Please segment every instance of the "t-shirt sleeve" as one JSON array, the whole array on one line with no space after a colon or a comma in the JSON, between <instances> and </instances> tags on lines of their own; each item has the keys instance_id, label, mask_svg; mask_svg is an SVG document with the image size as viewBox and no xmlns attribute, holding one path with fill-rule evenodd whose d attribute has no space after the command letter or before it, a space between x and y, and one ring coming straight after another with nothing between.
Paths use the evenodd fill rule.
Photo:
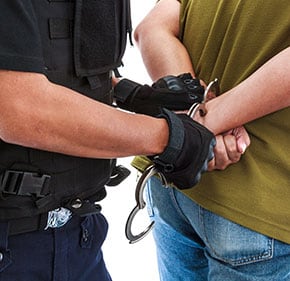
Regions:
<instances>
[{"instance_id":1,"label":"t-shirt sleeve","mask_svg":"<svg viewBox=\"0 0 290 281\"><path fill-rule=\"evenodd\" d=\"M41 40L39 32L37 19L34 10L33 6L30 0L1 0L0 4L0 69L44 73L44 66L41 43Z\"/></svg>"}]
</instances>

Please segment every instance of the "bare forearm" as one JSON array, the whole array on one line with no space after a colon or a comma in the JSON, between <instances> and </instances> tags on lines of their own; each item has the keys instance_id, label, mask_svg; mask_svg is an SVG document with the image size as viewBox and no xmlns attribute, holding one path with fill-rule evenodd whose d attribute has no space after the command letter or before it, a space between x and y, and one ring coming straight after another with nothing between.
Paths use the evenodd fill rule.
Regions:
<instances>
[{"instance_id":1,"label":"bare forearm","mask_svg":"<svg viewBox=\"0 0 290 281\"><path fill-rule=\"evenodd\" d=\"M194 76L194 73L188 52L178 38L179 32L179 15L180 3L175 0L163 0L158 2L154 8L137 27L135 31L135 39L142 55L143 60L149 74L153 81L169 74L173 75L177 75L182 73L189 72Z\"/></svg>"},{"instance_id":2,"label":"bare forearm","mask_svg":"<svg viewBox=\"0 0 290 281\"><path fill-rule=\"evenodd\" d=\"M212 100L207 103L208 113L204 118L199 118L199 120L216 134L223 132L227 130L247 123L251 121L290 106L290 79L289 75L290 71L290 48L288 48L278 54L270 60L248 78L240 84L226 93Z\"/></svg>"},{"instance_id":3,"label":"bare forearm","mask_svg":"<svg viewBox=\"0 0 290 281\"><path fill-rule=\"evenodd\" d=\"M147 155L161 153L167 144L168 138L168 127L165 120L142 115L135 115L123 112L88 98L64 87L50 83L43 75L30 73L18 73L16 77L14 72L3 71L0 75L0 79L5 82L0 92L2 108L0 115L0 137L5 141L25 146L78 156L86 157L107 158L127 156L141 154Z\"/></svg>"}]
</instances>

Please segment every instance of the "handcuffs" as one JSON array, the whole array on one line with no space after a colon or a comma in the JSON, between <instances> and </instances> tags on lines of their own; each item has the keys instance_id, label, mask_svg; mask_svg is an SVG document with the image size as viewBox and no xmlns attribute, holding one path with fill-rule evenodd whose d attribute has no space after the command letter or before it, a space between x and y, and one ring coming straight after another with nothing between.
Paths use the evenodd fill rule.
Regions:
<instances>
[{"instance_id":1,"label":"handcuffs","mask_svg":"<svg viewBox=\"0 0 290 281\"><path fill-rule=\"evenodd\" d=\"M153 220L150 224L145 230L138 234L133 234L132 229L133 221L136 215L140 210L144 209L146 205L145 201L143 197L144 190L147 182L151 177L159 175L163 186L166 188L169 186L163 174L156 169L155 165L151 165L147 167L140 177L137 183L135 191L135 195L136 205L131 212L128 217L125 228L125 233L128 240L130 244L136 243L145 237L150 231L153 227L155 222ZM217 78L209 83L205 90L202 102L201 103L195 102L190 108L187 113L192 119L199 110L201 116L207 115L207 110L205 105L209 91L213 91L217 96L220 92Z\"/></svg>"}]
</instances>

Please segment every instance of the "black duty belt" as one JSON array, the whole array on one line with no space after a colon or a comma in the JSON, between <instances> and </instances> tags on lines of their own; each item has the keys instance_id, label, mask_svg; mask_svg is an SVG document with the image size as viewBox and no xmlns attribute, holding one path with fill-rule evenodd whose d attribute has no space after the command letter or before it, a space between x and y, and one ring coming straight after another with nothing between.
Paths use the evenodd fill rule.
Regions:
<instances>
[{"instance_id":1,"label":"black duty belt","mask_svg":"<svg viewBox=\"0 0 290 281\"><path fill-rule=\"evenodd\" d=\"M49 185L50 175L39 175L36 173L18 171L10 170L6 170L0 177L1 182L0 185L0 192L4 194L23 196L29 196L34 195L38 197L42 197L49 193ZM14 235L22 233L29 232L45 228L47 221L48 214L46 213L40 215L29 217L8 220L9 224L9 235Z\"/></svg>"},{"instance_id":2,"label":"black duty belt","mask_svg":"<svg viewBox=\"0 0 290 281\"><path fill-rule=\"evenodd\" d=\"M8 235L15 235L34 231L43 230L47 229L48 221L48 213L44 213L31 217L27 217L7 220L9 226ZM99 204L93 203L88 200L75 199L66 204L65 207L68 210L72 212L72 216L77 215L82 217L95 214L100 213L101 207Z\"/></svg>"},{"instance_id":3,"label":"black duty belt","mask_svg":"<svg viewBox=\"0 0 290 281\"><path fill-rule=\"evenodd\" d=\"M39 175L38 173L10 170L6 170L0 177L0 193L4 195L27 196L32 196L38 198L46 197L49 193L49 188L50 176L46 174ZM101 205L95 203L105 198L106 192L104 188L96 192L87 199L74 198L69 201L62 204L58 207L63 207L71 211L73 215L84 216L100 213L101 209ZM48 213L46 212L41 214L29 217L22 217L22 218L3 220L9 222L9 235L13 235L45 229L48 221Z\"/></svg>"},{"instance_id":4,"label":"black duty belt","mask_svg":"<svg viewBox=\"0 0 290 281\"><path fill-rule=\"evenodd\" d=\"M8 234L11 235L15 235L39 230L44 230L47 223L47 219L48 215L47 213L44 214L38 215L33 217L8 220L9 225Z\"/></svg>"}]
</instances>

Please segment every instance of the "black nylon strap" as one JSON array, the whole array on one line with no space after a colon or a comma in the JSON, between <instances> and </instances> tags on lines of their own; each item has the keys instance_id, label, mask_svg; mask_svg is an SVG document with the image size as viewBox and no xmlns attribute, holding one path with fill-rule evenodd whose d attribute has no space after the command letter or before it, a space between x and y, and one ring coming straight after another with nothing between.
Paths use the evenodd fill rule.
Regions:
<instances>
[{"instance_id":1,"label":"black nylon strap","mask_svg":"<svg viewBox=\"0 0 290 281\"><path fill-rule=\"evenodd\" d=\"M162 109L162 113L156 117L161 118L165 118L168 123L170 135L169 138L169 142L163 153L155 156L153 156L153 162L163 166L167 173L174 169L174 165L175 161L178 157L182 149L184 141L185 134L184 133L184 127L182 122L176 115L176 114L166 109Z\"/></svg>"},{"instance_id":2,"label":"black nylon strap","mask_svg":"<svg viewBox=\"0 0 290 281\"><path fill-rule=\"evenodd\" d=\"M142 85L135 82L131 80L127 79L122 79L117 85L114 89L114 97L121 101L121 102L125 102L128 97L135 92L138 88L142 86Z\"/></svg>"},{"instance_id":3,"label":"black nylon strap","mask_svg":"<svg viewBox=\"0 0 290 281\"><path fill-rule=\"evenodd\" d=\"M45 174L41 175L35 173L20 171L6 170L0 177L0 191L4 194L16 195L21 196L29 196L33 195L38 198L46 196L49 192L49 188L50 176Z\"/></svg>"},{"instance_id":4,"label":"black nylon strap","mask_svg":"<svg viewBox=\"0 0 290 281\"><path fill-rule=\"evenodd\" d=\"M8 234L11 235L16 235L18 234L30 232L42 229L44 229L46 225L48 216L46 212L45 214L41 214L33 217L28 217L19 219L9 220L8 223L9 227Z\"/></svg>"}]
</instances>

